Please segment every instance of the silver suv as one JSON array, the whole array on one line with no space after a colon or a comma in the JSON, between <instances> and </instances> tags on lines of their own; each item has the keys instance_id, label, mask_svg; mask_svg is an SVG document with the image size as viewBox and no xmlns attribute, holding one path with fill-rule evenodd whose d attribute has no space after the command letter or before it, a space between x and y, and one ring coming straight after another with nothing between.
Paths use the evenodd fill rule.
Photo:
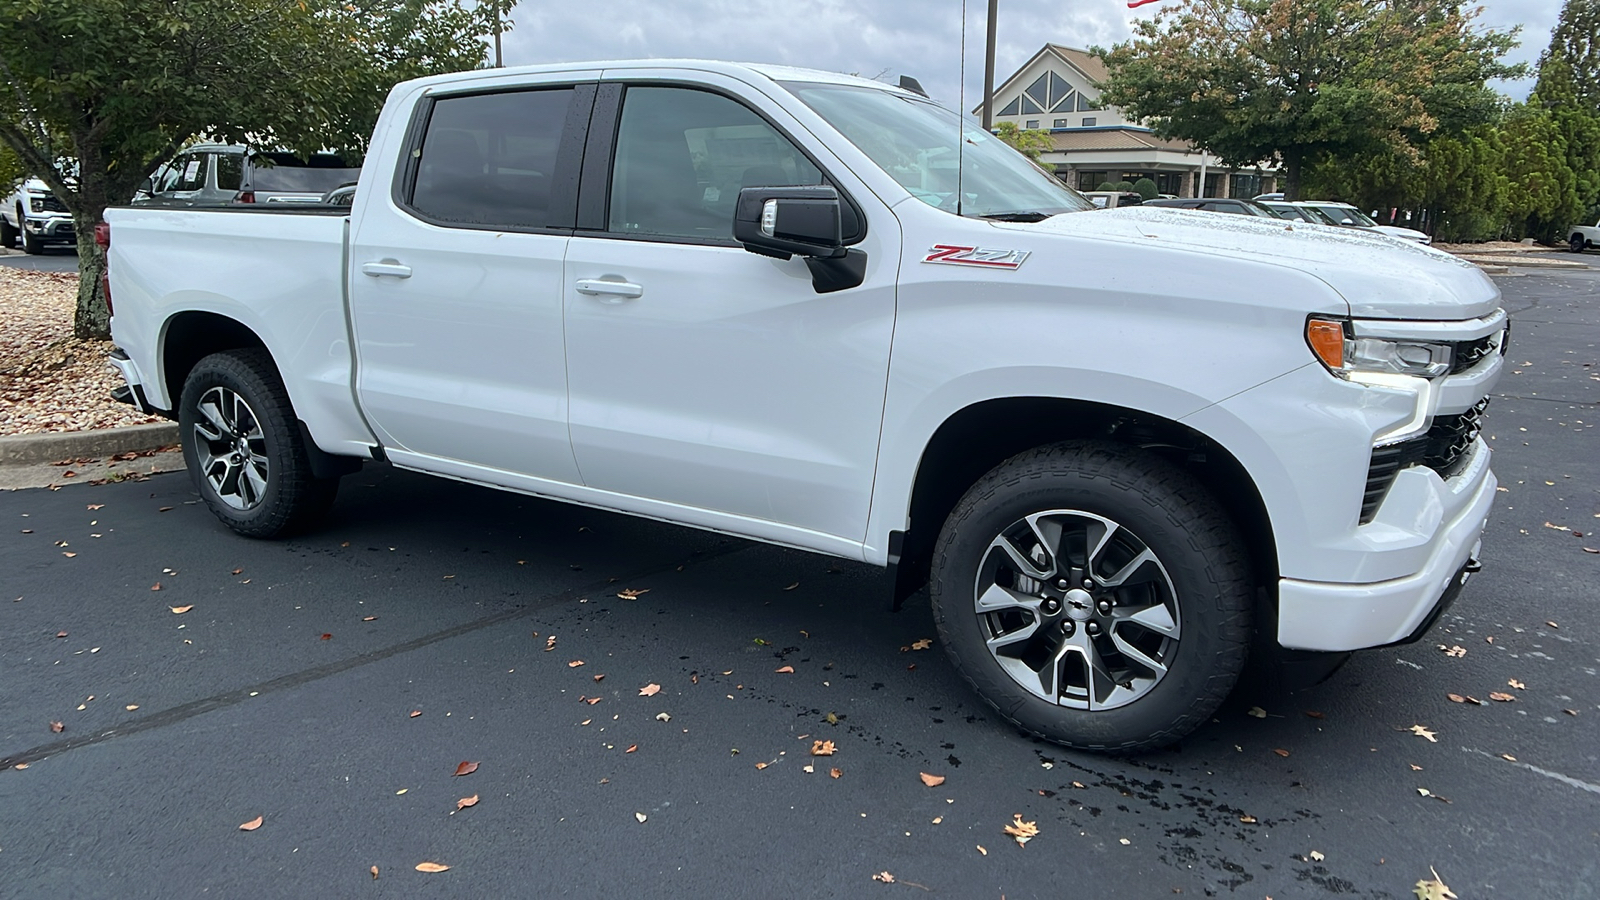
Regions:
<instances>
[{"instance_id":1,"label":"silver suv","mask_svg":"<svg viewBox=\"0 0 1600 900\"><path fill-rule=\"evenodd\" d=\"M306 159L284 152L249 152L243 146L204 144L190 147L157 172L132 199L135 205L201 207L256 203L319 203L326 192L357 179L360 171L332 153L318 153Z\"/></svg>"}]
</instances>

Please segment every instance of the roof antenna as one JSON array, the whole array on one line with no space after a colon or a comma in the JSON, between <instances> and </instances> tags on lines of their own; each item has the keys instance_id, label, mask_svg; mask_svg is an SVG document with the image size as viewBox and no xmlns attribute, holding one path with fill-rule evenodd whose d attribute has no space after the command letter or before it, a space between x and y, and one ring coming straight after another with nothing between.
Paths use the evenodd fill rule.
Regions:
<instances>
[{"instance_id":1,"label":"roof antenna","mask_svg":"<svg viewBox=\"0 0 1600 900\"><path fill-rule=\"evenodd\" d=\"M902 74L899 79L898 87L928 99L929 96L918 80L911 76Z\"/></svg>"},{"instance_id":2,"label":"roof antenna","mask_svg":"<svg viewBox=\"0 0 1600 900\"><path fill-rule=\"evenodd\" d=\"M962 190L964 170L964 147L965 141L963 117L965 109L965 41L967 18L967 0L962 0L962 18L960 35L960 59L959 72L960 84L958 95L957 123L958 129L958 158L955 213L958 217L962 216L963 195Z\"/></svg>"}]
</instances>

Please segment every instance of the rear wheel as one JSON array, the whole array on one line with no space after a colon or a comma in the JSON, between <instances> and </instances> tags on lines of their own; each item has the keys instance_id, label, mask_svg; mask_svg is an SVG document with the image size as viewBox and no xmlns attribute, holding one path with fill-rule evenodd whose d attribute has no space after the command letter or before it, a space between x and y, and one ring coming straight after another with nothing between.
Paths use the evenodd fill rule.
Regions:
<instances>
[{"instance_id":1,"label":"rear wheel","mask_svg":"<svg viewBox=\"0 0 1600 900\"><path fill-rule=\"evenodd\" d=\"M1574 233L1569 240L1569 247L1572 253L1581 253L1586 249L1587 243L1586 239L1582 234Z\"/></svg>"},{"instance_id":2,"label":"rear wheel","mask_svg":"<svg viewBox=\"0 0 1600 900\"><path fill-rule=\"evenodd\" d=\"M239 349L211 355L200 360L186 380L180 404L179 426L185 460L197 488L214 514L237 533L254 537L275 537L310 523L327 510L336 494L338 478L314 478L306 448L286 392L267 352L255 349Z\"/></svg>"},{"instance_id":3,"label":"rear wheel","mask_svg":"<svg viewBox=\"0 0 1600 900\"><path fill-rule=\"evenodd\" d=\"M937 543L930 588L939 633L954 664L984 699L1013 724L1040 737L1083 750L1143 751L1171 743L1203 723L1223 701L1243 669L1250 635L1249 574L1242 542L1217 504L1190 476L1153 455L1115 445L1071 443L1031 450L1003 463L972 487L950 515Z\"/></svg>"},{"instance_id":4,"label":"rear wheel","mask_svg":"<svg viewBox=\"0 0 1600 900\"><path fill-rule=\"evenodd\" d=\"M18 235L18 229L0 215L0 249L9 249L16 240Z\"/></svg>"}]
</instances>

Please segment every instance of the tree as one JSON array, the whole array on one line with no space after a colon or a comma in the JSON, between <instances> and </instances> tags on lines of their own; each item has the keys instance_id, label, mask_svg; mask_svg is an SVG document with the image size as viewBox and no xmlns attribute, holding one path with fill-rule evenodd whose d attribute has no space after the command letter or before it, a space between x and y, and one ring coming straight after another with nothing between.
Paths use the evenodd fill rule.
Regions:
<instances>
[{"instance_id":1,"label":"tree","mask_svg":"<svg viewBox=\"0 0 1600 900\"><path fill-rule=\"evenodd\" d=\"M360 152L388 87L401 78L482 64L488 25L482 13L455 0L77 0L0 0L0 123L0 141L13 150L29 172L43 179L71 213L79 238L80 280L73 334L81 338L109 337L109 317L101 287L105 255L90 237L108 205L126 202L149 175L195 136L308 153L325 148ZM50 136L60 135L69 165L59 165Z\"/></svg>"},{"instance_id":2,"label":"tree","mask_svg":"<svg viewBox=\"0 0 1600 900\"><path fill-rule=\"evenodd\" d=\"M996 124L995 133L1000 139L1026 155L1037 163L1044 152L1054 151L1054 144L1048 132L1043 130L1021 130L1012 122L1004 122Z\"/></svg>"},{"instance_id":3,"label":"tree","mask_svg":"<svg viewBox=\"0 0 1600 900\"><path fill-rule=\"evenodd\" d=\"M1487 79L1521 76L1523 68L1500 63L1501 56L1515 45L1515 32L1501 33L1474 25L1478 12L1456 0L1185 0L1137 24L1135 39L1100 52L1110 71L1101 86L1101 101L1149 123L1162 136L1186 139L1222 158L1223 164L1246 168L1271 159L1282 163L1287 198L1298 198L1307 163L1386 150L1409 153L1445 120L1465 120L1496 103Z\"/></svg>"},{"instance_id":4,"label":"tree","mask_svg":"<svg viewBox=\"0 0 1600 900\"><path fill-rule=\"evenodd\" d=\"M1600 77L1600 3L1595 0L1566 0L1547 49L1539 57L1536 85L1527 105L1547 111L1565 149L1564 163L1573 176L1575 197L1569 197L1554 211L1571 218L1542 220L1537 236L1543 239L1563 239L1573 219L1600 200L1600 87L1591 80Z\"/></svg>"},{"instance_id":5,"label":"tree","mask_svg":"<svg viewBox=\"0 0 1600 900\"><path fill-rule=\"evenodd\" d=\"M1143 200L1150 200L1154 199L1159 195L1159 191L1154 181L1148 178L1141 178L1132 184L1133 190L1139 194Z\"/></svg>"}]
</instances>

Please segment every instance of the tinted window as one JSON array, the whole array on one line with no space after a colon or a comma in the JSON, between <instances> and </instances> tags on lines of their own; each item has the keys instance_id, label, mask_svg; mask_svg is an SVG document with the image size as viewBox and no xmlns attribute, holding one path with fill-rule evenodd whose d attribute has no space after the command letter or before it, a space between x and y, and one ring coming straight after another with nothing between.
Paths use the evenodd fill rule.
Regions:
<instances>
[{"instance_id":1,"label":"tinted window","mask_svg":"<svg viewBox=\"0 0 1600 900\"><path fill-rule=\"evenodd\" d=\"M222 190L231 191L237 191L242 187L243 165L243 155L238 153L225 153L215 155L215 162L217 169L217 187Z\"/></svg>"},{"instance_id":2,"label":"tinted window","mask_svg":"<svg viewBox=\"0 0 1600 900\"><path fill-rule=\"evenodd\" d=\"M154 187L154 193L168 192L173 190L183 172L183 164L188 157L181 157L161 169L153 179Z\"/></svg>"},{"instance_id":3,"label":"tinted window","mask_svg":"<svg viewBox=\"0 0 1600 900\"><path fill-rule=\"evenodd\" d=\"M639 87L627 90L619 129L612 181L609 230L620 233L731 240L733 212L740 188L755 186L823 184L822 173L785 137L752 111L729 98L707 92L676 88Z\"/></svg>"},{"instance_id":4,"label":"tinted window","mask_svg":"<svg viewBox=\"0 0 1600 900\"><path fill-rule=\"evenodd\" d=\"M565 122L573 91L569 88L443 98L434 104L425 135L410 204L420 213L446 222L494 227L539 227L553 225L550 197Z\"/></svg>"},{"instance_id":5,"label":"tinted window","mask_svg":"<svg viewBox=\"0 0 1600 900\"><path fill-rule=\"evenodd\" d=\"M188 154L178 159L176 167L176 180L171 190L182 192L187 191L197 191L205 188L208 154Z\"/></svg>"}]
</instances>

